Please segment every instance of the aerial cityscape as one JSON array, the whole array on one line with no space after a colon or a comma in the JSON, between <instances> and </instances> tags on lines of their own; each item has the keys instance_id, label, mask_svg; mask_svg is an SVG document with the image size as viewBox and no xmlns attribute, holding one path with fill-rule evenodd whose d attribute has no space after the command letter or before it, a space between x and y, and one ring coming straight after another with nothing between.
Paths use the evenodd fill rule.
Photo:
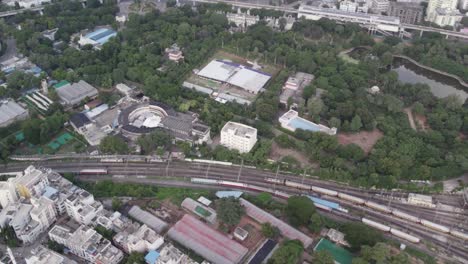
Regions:
<instances>
[{"instance_id":1,"label":"aerial cityscape","mask_svg":"<svg viewBox=\"0 0 468 264\"><path fill-rule=\"evenodd\" d=\"M468 0L53 0L0 0L0 264L377 264L468 263Z\"/></svg>"}]
</instances>

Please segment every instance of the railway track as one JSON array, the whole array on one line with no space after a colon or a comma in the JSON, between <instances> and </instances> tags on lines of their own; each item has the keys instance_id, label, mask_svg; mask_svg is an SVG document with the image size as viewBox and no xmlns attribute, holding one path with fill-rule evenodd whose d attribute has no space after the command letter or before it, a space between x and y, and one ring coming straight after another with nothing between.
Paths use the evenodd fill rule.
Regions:
<instances>
[{"instance_id":1,"label":"railway track","mask_svg":"<svg viewBox=\"0 0 468 264\"><path fill-rule=\"evenodd\" d=\"M462 240L454 238L446 234L442 234L415 223L409 223L402 219L394 218L388 215L370 210L369 208L351 204L347 204L348 206L352 206L354 210L361 212L364 215L369 216L384 222L384 223L410 233L428 241L447 251L447 241L451 241L451 243L449 251L459 258L468 259L468 251L464 248ZM131 182L151 184L153 180L150 178L144 178L128 177L126 178L118 178L113 180L121 182ZM313 193L291 188L284 186L278 186L278 190L291 194L313 194ZM108 176L79 176L81 180L96 181L106 179L114 179ZM360 221L360 217L353 216L348 214L344 214L337 212L336 214L354 221ZM244 183L253 184L263 187L271 187L271 185L267 183L261 183L254 181L243 181ZM198 185L199 187L206 188L213 188L213 185ZM213 189L226 189L226 187L219 186ZM415 246L421 249L425 249L423 247L413 244ZM408 243L406 241L399 239L398 240L403 243ZM439 253L436 255L440 255L440 251Z\"/></svg>"}]
</instances>

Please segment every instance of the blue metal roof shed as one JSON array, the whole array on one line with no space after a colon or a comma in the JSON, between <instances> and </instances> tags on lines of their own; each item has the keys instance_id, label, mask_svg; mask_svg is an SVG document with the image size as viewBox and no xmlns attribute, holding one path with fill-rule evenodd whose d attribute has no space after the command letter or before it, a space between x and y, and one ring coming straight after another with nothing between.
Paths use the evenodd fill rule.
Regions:
<instances>
[{"instance_id":1,"label":"blue metal roof shed","mask_svg":"<svg viewBox=\"0 0 468 264\"><path fill-rule=\"evenodd\" d=\"M222 198L233 197L237 199L238 198L244 193L240 191L218 191L217 190L216 195L218 198Z\"/></svg>"},{"instance_id":2,"label":"blue metal roof shed","mask_svg":"<svg viewBox=\"0 0 468 264\"><path fill-rule=\"evenodd\" d=\"M152 250L153 251L149 251L147 255L145 256L145 260L147 264L155 264L160 255L160 253L156 251Z\"/></svg>"},{"instance_id":3,"label":"blue metal roof shed","mask_svg":"<svg viewBox=\"0 0 468 264\"><path fill-rule=\"evenodd\" d=\"M325 200L312 196L308 196L310 195L306 196L315 203L328 207L332 209L337 210L340 208L340 205L336 203Z\"/></svg>"}]
</instances>

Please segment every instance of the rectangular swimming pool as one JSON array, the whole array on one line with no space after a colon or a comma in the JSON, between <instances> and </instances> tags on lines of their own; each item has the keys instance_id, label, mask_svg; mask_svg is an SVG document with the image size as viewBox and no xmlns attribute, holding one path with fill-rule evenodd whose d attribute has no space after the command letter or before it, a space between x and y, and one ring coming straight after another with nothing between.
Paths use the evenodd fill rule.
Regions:
<instances>
[{"instance_id":1,"label":"rectangular swimming pool","mask_svg":"<svg viewBox=\"0 0 468 264\"><path fill-rule=\"evenodd\" d=\"M299 117L294 117L296 118L291 119L288 125L296 129L301 129L316 132L320 131L320 127L317 125L309 121Z\"/></svg>"}]
</instances>

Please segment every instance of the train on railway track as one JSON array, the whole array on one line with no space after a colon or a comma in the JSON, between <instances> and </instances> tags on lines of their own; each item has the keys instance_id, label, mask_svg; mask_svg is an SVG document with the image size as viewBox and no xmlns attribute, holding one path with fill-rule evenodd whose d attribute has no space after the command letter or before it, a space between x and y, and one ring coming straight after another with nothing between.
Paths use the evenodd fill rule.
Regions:
<instances>
[{"instance_id":1,"label":"train on railway track","mask_svg":"<svg viewBox=\"0 0 468 264\"><path fill-rule=\"evenodd\" d=\"M316 186L309 185L292 181L285 179L265 178L264 180L269 183L277 184L298 189L315 192L321 194L339 198L344 200L350 202L368 207L377 211L393 215L399 218L407 220L412 222L417 223L429 228L443 233L450 234L455 237L465 240L468 240L468 234L427 220L414 216L404 212L375 202L351 195L333 190L328 189Z\"/></svg>"},{"instance_id":2,"label":"train on railway track","mask_svg":"<svg viewBox=\"0 0 468 264\"><path fill-rule=\"evenodd\" d=\"M234 188L244 189L259 192L266 192L280 198L287 199L292 195L290 195L281 191L276 190L269 188L254 185L250 184L221 180L201 178L191 178L191 183L204 184L217 185L229 187ZM309 199L311 199L315 206L319 209L326 211L330 211L335 210L343 212L348 214L348 210L339 206L338 204L328 201L315 197L310 196Z\"/></svg>"},{"instance_id":3,"label":"train on railway track","mask_svg":"<svg viewBox=\"0 0 468 264\"><path fill-rule=\"evenodd\" d=\"M393 228L389 226L376 221L365 218L360 219L364 224L372 227L382 231L390 233L399 238L404 239L413 243L418 243L420 242L420 238L414 236L397 229Z\"/></svg>"},{"instance_id":4,"label":"train on railway track","mask_svg":"<svg viewBox=\"0 0 468 264\"><path fill-rule=\"evenodd\" d=\"M106 175L108 174L108 170L104 168L98 168L94 169L81 169L79 172L80 175Z\"/></svg>"}]
</instances>

